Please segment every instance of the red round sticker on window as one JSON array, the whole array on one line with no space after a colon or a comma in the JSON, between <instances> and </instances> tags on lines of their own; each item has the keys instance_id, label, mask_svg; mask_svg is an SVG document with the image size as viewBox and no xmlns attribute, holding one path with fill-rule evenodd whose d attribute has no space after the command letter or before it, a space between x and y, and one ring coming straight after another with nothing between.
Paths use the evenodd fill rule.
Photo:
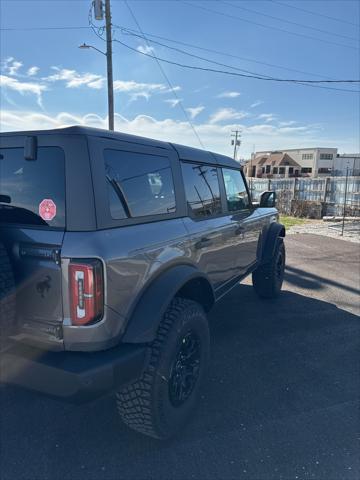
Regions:
<instances>
[{"instance_id":1,"label":"red round sticker on window","mask_svg":"<svg viewBox=\"0 0 360 480\"><path fill-rule=\"evenodd\" d=\"M39 205L39 214L42 219L46 221L49 221L53 220L56 215L56 205L53 200L49 199L44 199Z\"/></svg>"}]
</instances>

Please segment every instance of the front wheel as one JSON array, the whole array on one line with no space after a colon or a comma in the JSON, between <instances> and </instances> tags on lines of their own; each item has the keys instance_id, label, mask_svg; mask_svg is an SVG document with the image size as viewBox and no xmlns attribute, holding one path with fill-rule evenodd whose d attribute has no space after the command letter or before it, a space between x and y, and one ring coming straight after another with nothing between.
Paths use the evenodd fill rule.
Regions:
<instances>
[{"instance_id":1,"label":"front wheel","mask_svg":"<svg viewBox=\"0 0 360 480\"><path fill-rule=\"evenodd\" d=\"M198 398L201 385L207 366L210 346L208 322L203 308L196 302L181 298L175 298L169 306L159 327L156 338L149 348L149 359L141 378L117 392L117 404L119 413L123 421L131 428L141 433L160 439L167 438L174 435L184 424L194 409Z\"/></svg>"},{"instance_id":2,"label":"front wheel","mask_svg":"<svg viewBox=\"0 0 360 480\"><path fill-rule=\"evenodd\" d=\"M274 253L270 261L261 265L253 272L252 277L253 285L256 292L261 298L276 298L280 293L284 277L285 265L285 258L286 258L284 242L282 238L278 238Z\"/></svg>"}]
</instances>

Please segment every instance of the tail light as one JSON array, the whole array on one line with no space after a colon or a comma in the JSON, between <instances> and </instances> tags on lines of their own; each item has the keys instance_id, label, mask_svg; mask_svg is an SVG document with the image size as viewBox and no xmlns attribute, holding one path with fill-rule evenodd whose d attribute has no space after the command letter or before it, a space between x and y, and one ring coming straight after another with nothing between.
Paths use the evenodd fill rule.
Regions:
<instances>
[{"instance_id":1,"label":"tail light","mask_svg":"<svg viewBox=\"0 0 360 480\"><path fill-rule=\"evenodd\" d=\"M69 263L69 282L70 304L70 312L72 324L80 326L96 322L102 318L104 307L104 292L103 271L101 261L93 259L88 261L74 262Z\"/></svg>"}]
</instances>

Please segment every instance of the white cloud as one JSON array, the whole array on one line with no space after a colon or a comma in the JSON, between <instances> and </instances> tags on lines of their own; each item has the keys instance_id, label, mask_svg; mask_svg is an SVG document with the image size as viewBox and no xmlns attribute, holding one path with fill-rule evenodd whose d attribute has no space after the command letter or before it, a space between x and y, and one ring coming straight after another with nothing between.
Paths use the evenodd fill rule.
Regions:
<instances>
[{"instance_id":1,"label":"white cloud","mask_svg":"<svg viewBox=\"0 0 360 480\"><path fill-rule=\"evenodd\" d=\"M295 125L298 122L294 121L282 121L284 122L279 122L279 126L282 127Z\"/></svg>"},{"instance_id":2,"label":"white cloud","mask_svg":"<svg viewBox=\"0 0 360 480\"><path fill-rule=\"evenodd\" d=\"M186 108L186 111L190 114L190 118L193 119L199 115L205 108L204 106L200 106L196 107L192 107Z\"/></svg>"},{"instance_id":3,"label":"white cloud","mask_svg":"<svg viewBox=\"0 0 360 480\"><path fill-rule=\"evenodd\" d=\"M223 92L216 97L221 98L235 98L240 96L241 94L240 92L234 91L225 91Z\"/></svg>"},{"instance_id":4,"label":"white cloud","mask_svg":"<svg viewBox=\"0 0 360 480\"><path fill-rule=\"evenodd\" d=\"M46 83L53 84L57 82L64 82L66 88L78 88L84 86L93 89L101 89L105 87L106 83L106 79L104 76L88 72L82 73L76 71L75 69L61 68L54 66L50 68L55 72L50 75L42 78L42 81ZM133 101L139 98L144 98L147 100L154 94L162 93L163 94L181 90L181 86L175 86L170 89L167 85L160 83L137 82L132 80L114 80L114 92L130 94L130 100ZM28 75L31 74L33 75L37 73L39 67L31 67L28 71Z\"/></svg>"},{"instance_id":5,"label":"white cloud","mask_svg":"<svg viewBox=\"0 0 360 480\"><path fill-rule=\"evenodd\" d=\"M4 75L0 75L0 87L5 90L6 89L14 91L19 93L22 95L29 94L33 94L37 97L37 101L40 106L42 106L42 92L48 89L45 85L41 83L29 82L22 82L15 78Z\"/></svg>"},{"instance_id":6,"label":"white cloud","mask_svg":"<svg viewBox=\"0 0 360 480\"><path fill-rule=\"evenodd\" d=\"M181 87L179 86L174 86L176 87L169 88L168 91L170 92L174 91L177 92L181 90Z\"/></svg>"},{"instance_id":7,"label":"white cloud","mask_svg":"<svg viewBox=\"0 0 360 480\"><path fill-rule=\"evenodd\" d=\"M40 70L39 67L35 66L30 67L27 71L27 75L30 76L35 76L39 71Z\"/></svg>"},{"instance_id":8,"label":"white cloud","mask_svg":"<svg viewBox=\"0 0 360 480\"><path fill-rule=\"evenodd\" d=\"M165 88L167 87L163 84L147 83L140 83L135 81L131 81L115 80L114 83L114 90L119 91L130 93L136 91L142 90L155 91L159 91L167 89Z\"/></svg>"},{"instance_id":9,"label":"white cloud","mask_svg":"<svg viewBox=\"0 0 360 480\"><path fill-rule=\"evenodd\" d=\"M254 144L257 150L272 150L288 148L299 148L321 143L330 147L334 146L344 151L350 151L356 149L356 141L351 138L338 139L324 137L318 125L303 125L295 127L279 127L265 123L249 126L229 121L223 124L216 124L208 122L202 123L195 123L195 127L202 141L207 149L224 154L231 155L231 147L228 142L230 131L238 127L242 129L243 141L239 154L246 157L250 155ZM119 131L166 141L199 147L197 140L188 122L176 120L170 118L160 119L145 115L138 115L130 119L115 114L115 128ZM1 130L5 131L56 128L73 125L84 125L107 129L107 118L91 113L84 116L73 113L63 112L50 116L43 113L29 111L1 110Z\"/></svg>"},{"instance_id":10,"label":"white cloud","mask_svg":"<svg viewBox=\"0 0 360 480\"><path fill-rule=\"evenodd\" d=\"M100 89L104 86L105 82L105 78L99 75L90 73L86 73L80 74L74 70L66 69L61 69L57 67L52 67L52 69L57 72L43 79L44 80L49 82L64 81L67 88L77 88L84 85L94 89Z\"/></svg>"},{"instance_id":11,"label":"white cloud","mask_svg":"<svg viewBox=\"0 0 360 480\"><path fill-rule=\"evenodd\" d=\"M271 122L276 119L276 115L271 113L263 113L258 116L258 119L263 120L265 120L265 122Z\"/></svg>"},{"instance_id":12,"label":"white cloud","mask_svg":"<svg viewBox=\"0 0 360 480\"><path fill-rule=\"evenodd\" d=\"M137 50L141 53L145 54L150 55L154 54L154 48L150 46L145 45L141 45L137 47Z\"/></svg>"},{"instance_id":13,"label":"white cloud","mask_svg":"<svg viewBox=\"0 0 360 480\"><path fill-rule=\"evenodd\" d=\"M141 97L142 97L148 100L152 94L157 93L163 93L167 91L167 87L163 84L151 83L144 83L133 81L114 80L114 92L120 92L127 93L131 95L131 100L136 100Z\"/></svg>"},{"instance_id":14,"label":"white cloud","mask_svg":"<svg viewBox=\"0 0 360 480\"><path fill-rule=\"evenodd\" d=\"M250 108L256 108L258 106L262 105L264 102L260 100L259 100L255 102L250 105Z\"/></svg>"},{"instance_id":15,"label":"white cloud","mask_svg":"<svg viewBox=\"0 0 360 480\"><path fill-rule=\"evenodd\" d=\"M2 68L4 72L12 76L16 76L18 74L18 70L23 66L23 63L13 58L15 57L8 57L3 63L3 64Z\"/></svg>"},{"instance_id":16,"label":"white cloud","mask_svg":"<svg viewBox=\"0 0 360 480\"><path fill-rule=\"evenodd\" d=\"M181 99L167 99L163 101L167 103L173 108L176 107L180 102L181 104Z\"/></svg>"},{"instance_id":17,"label":"white cloud","mask_svg":"<svg viewBox=\"0 0 360 480\"><path fill-rule=\"evenodd\" d=\"M80 73L75 70L56 67L52 67L55 73L42 79L47 82L65 82L65 86L68 88L77 88L83 86L94 89L102 89L106 83L105 77L100 75L87 72L85 73ZM160 83L137 82L132 80L113 80L114 92L129 94L132 101L141 98L149 99L153 93L164 93L181 90L179 86L175 86L171 91L167 85Z\"/></svg>"},{"instance_id":18,"label":"white cloud","mask_svg":"<svg viewBox=\"0 0 360 480\"><path fill-rule=\"evenodd\" d=\"M248 116L247 112L237 111L232 108L222 108L210 116L210 123L213 124L225 121L232 120L239 120L244 118Z\"/></svg>"}]
</instances>

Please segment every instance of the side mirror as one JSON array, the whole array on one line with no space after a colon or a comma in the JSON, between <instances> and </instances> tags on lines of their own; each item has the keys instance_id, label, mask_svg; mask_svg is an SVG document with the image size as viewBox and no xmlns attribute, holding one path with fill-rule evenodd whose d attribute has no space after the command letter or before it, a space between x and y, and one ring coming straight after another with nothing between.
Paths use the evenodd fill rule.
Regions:
<instances>
[{"instance_id":1,"label":"side mirror","mask_svg":"<svg viewBox=\"0 0 360 480\"><path fill-rule=\"evenodd\" d=\"M266 191L262 193L261 192L260 199L260 205L259 203L260 208L274 208L276 205L276 192L274 191Z\"/></svg>"}]
</instances>

